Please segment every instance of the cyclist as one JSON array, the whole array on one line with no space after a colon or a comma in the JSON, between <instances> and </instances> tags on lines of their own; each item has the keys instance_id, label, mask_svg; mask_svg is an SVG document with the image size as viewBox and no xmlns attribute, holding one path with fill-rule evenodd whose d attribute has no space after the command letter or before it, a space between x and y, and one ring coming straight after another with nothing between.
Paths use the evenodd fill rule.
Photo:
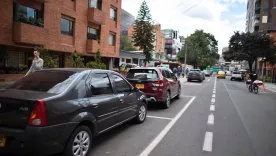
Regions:
<instances>
[{"instance_id":1,"label":"cyclist","mask_svg":"<svg viewBox=\"0 0 276 156\"><path fill-rule=\"evenodd\" d=\"M249 74L249 77L251 81L250 83L250 87L252 88L253 91L253 82L257 80L257 74L253 72Z\"/></svg>"}]
</instances>

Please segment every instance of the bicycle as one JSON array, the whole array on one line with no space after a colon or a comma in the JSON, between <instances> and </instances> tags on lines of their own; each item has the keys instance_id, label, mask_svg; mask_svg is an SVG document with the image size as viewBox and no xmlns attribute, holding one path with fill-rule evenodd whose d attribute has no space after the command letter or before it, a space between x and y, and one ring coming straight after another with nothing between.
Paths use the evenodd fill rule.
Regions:
<instances>
[{"instance_id":1,"label":"bicycle","mask_svg":"<svg viewBox=\"0 0 276 156\"><path fill-rule=\"evenodd\" d=\"M259 90L258 84L254 83L252 85L250 84L248 88L249 90L249 92L253 93L253 90L255 94L258 94L258 90Z\"/></svg>"}]
</instances>

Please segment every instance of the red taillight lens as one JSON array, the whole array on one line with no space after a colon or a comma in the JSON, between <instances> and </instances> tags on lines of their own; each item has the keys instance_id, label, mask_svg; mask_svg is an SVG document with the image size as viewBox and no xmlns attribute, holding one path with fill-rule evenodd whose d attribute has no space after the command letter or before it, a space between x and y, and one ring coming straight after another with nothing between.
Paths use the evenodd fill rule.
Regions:
<instances>
[{"instance_id":1,"label":"red taillight lens","mask_svg":"<svg viewBox=\"0 0 276 156\"><path fill-rule=\"evenodd\" d=\"M28 124L31 126L46 126L47 124L47 120L46 109L45 104L43 100L38 100L34 105L30 116Z\"/></svg>"},{"instance_id":2,"label":"red taillight lens","mask_svg":"<svg viewBox=\"0 0 276 156\"><path fill-rule=\"evenodd\" d=\"M159 80L151 84L154 86L157 87L162 87L163 85L163 80Z\"/></svg>"}]
</instances>

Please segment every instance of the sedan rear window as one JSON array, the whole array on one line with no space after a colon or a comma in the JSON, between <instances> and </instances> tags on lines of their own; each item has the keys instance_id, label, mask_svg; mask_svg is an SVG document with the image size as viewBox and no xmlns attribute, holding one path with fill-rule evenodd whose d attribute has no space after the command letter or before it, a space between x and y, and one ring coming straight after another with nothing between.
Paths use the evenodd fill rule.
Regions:
<instances>
[{"instance_id":1,"label":"sedan rear window","mask_svg":"<svg viewBox=\"0 0 276 156\"><path fill-rule=\"evenodd\" d=\"M21 79L8 87L6 88L9 89L26 90L43 92L54 93L58 94L65 90L71 83L80 73L78 73L71 71L38 71L40 72L35 72Z\"/></svg>"},{"instance_id":2,"label":"sedan rear window","mask_svg":"<svg viewBox=\"0 0 276 156\"><path fill-rule=\"evenodd\" d=\"M158 78L158 74L156 70L152 69L131 69L128 73L126 77L127 79L136 80L157 80Z\"/></svg>"},{"instance_id":3,"label":"sedan rear window","mask_svg":"<svg viewBox=\"0 0 276 156\"><path fill-rule=\"evenodd\" d=\"M241 72L233 72L233 74L241 74Z\"/></svg>"}]
</instances>

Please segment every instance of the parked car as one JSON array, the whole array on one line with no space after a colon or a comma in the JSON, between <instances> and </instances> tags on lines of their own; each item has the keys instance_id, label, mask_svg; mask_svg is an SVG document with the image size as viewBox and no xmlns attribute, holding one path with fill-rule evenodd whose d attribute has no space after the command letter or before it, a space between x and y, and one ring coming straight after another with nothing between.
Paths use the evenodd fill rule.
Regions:
<instances>
[{"instance_id":1,"label":"parked car","mask_svg":"<svg viewBox=\"0 0 276 156\"><path fill-rule=\"evenodd\" d=\"M234 80L243 80L243 76L241 72L237 71L233 71L232 75L230 79L231 81Z\"/></svg>"},{"instance_id":2,"label":"parked car","mask_svg":"<svg viewBox=\"0 0 276 156\"><path fill-rule=\"evenodd\" d=\"M142 68L138 68L130 69L126 77L127 80L134 86L135 86L145 93L148 101L151 102L161 103L162 104L164 108L169 108L171 104L171 99L176 98L180 98L181 92L181 84L180 82L175 75L171 70L165 67L161 68L162 67L140 67Z\"/></svg>"},{"instance_id":3,"label":"parked car","mask_svg":"<svg viewBox=\"0 0 276 156\"><path fill-rule=\"evenodd\" d=\"M202 82L205 78L204 74L202 73L200 69L191 69L188 74L187 79L188 82L195 80Z\"/></svg>"},{"instance_id":4,"label":"parked car","mask_svg":"<svg viewBox=\"0 0 276 156\"><path fill-rule=\"evenodd\" d=\"M246 79L247 71L247 70L242 69L238 71L241 72L243 80L245 77Z\"/></svg>"},{"instance_id":5,"label":"parked car","mask_svg":"<svg viewBox=\"0 0 276 156\"><path fill-rule=\"evenodd\" d=\"M226 79L226 76L225 71L219 71L217 75L217 78L221 78Z\"/></svg>"},{"instance_id":6,"label":"parked car","mask_svg":"<svg viewBox=\"0 0 276 156\"><path fill-rule=\"evenodd\" d=\"M6 153L30 155L49 155L62 152L67 156L71 156L80 155L87 156L90 149L93 137L103 133L114 127L131 120L141 123L145 122L147 111L147 102L145 96L142 92L135 88L124 78L119 74L115 72L106 70L74 69L50 69L36 72L29 75L21 79L0 92L0 102L1 106L0 113L0 136L1 142L0 153ZM83 150L83 154L77 153Z\"/></svg>"},{"instance_id":7,"label":"parked car","mask_svg":"<svg viewBox=\"0 0 276 156\"><path fill-rule=\"evenodd\" d=\"M226 71L226 76L231 76L232 73L230 71Z\"/></svg>"}]
</instances>

